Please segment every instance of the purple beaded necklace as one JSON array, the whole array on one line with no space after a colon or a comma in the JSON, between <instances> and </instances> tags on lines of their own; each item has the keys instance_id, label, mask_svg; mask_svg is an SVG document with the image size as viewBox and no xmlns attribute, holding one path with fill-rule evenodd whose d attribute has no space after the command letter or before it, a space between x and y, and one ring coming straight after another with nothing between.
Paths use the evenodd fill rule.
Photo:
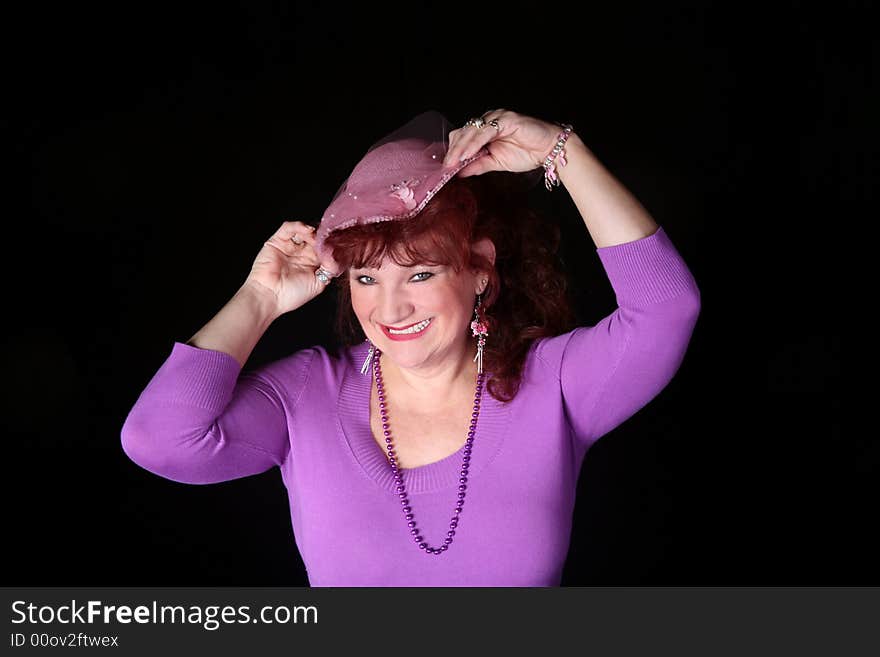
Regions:
<instances>
[{"instance_id":1,"label":"purple beaded necklace","mask_svg":"<svg viewBox=\"0 0 880 657\"><path fill-rule=\"evenodd\" d=\"M384 437L387 447L388 457L396 486L396 490L401 501L402 509L413 539L420 549L429 554L439 555L446 551L453 541L466 494L467 479L476 424L478 419L484 379L484 373L479 370L471 420L465 447L458 489L458 498L446 537L441 547L430 547L419 532L406 492L401 473L396 461L386 409L384 389L379 358L382 352L377 347L375 351L374 370Z\"/></svg>"}]
</instances>

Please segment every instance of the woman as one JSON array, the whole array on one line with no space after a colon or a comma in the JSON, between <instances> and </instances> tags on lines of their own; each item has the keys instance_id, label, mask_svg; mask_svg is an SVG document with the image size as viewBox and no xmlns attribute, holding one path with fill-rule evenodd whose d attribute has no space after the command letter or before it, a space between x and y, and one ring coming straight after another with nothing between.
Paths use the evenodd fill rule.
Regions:
<instances>
[{"instance_id":1,"label":"woman","mask_svg":"<svg viewBox=\"0 0 880 657\"><path fill-rule=\"evenodd\" d=\"M122 430L122 448L135 463L163 477L186 483L220 482L280 467L288 491L294 534L312 586L558 586L568 549L578 473L588 447L652 400L673 377L683 358L700 310L699 288L669 238L570 128L506 110L493 110L451 132L441 114L427 111L373 146L338 191L317 229L299 221L285 222L260 250L248 278L229 303L185 344L177 343L130 413ZM554 269L556 234L515 201L513 190L492 194L489 178L542 171L548 190L562 186L572 195L616 294L619 308L594 326L566 330L571 318L562 275ZM334 277L339 283L338 328L362 332L336 355L317 345L250 372L241 372L256 342L275 318L314 299Z\"/></svg>"}]
</instances>

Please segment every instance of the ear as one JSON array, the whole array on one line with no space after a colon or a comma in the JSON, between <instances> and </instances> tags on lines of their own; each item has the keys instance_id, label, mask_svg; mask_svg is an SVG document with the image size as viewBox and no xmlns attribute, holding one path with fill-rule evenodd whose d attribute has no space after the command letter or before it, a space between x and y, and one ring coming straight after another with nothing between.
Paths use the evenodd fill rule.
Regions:
<instances>
[{"instance_id":1,"label":"ear","mask_svg":"<svg viewBox=\"0 0 880 657\"><path fill-rule=\"evenodd\" d=\"M490 238L483 238L472 244L472 250L485 257L494 265L496 256L496 252L494 244Z\"/></svg>"},{"instance_id":2,"label":"ear","mask_svg":"<svg viewBox=\"0 0 880 657\"><path fill-rule=\"evenodd\" d=\"M496 256L496 250L494 244L490 238L483 238L472 244L472 250L488 259L494 267ZM478 272L481 276L485 276L488 272Z\"/></svg>"}]
</instances>

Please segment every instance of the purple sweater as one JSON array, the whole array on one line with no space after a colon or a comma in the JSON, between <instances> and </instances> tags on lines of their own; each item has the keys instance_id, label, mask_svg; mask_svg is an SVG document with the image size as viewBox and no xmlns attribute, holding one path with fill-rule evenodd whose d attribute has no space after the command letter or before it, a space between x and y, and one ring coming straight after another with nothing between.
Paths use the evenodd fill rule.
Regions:
<instances>
[{"instance_id":1,"label":"purple sweater","mask_svg":"<svg viewBox=\"0 0 880 657\"><path fill-rule=\"evenodd\" d=\"M366 342L343 350L338 360L317 345L251 371L242 371L232 355L177 343L132 408L121 431L122 447L130 459L150 472L177 482L205 484L245 477L278 466L288 493L294 537L313 586L558 586L569 546L578 475L588 447L650 402L674 376L684 357L700 308L700 293L693 276L662 228L649 237L596 250L616 295L618 308L596 324L535 341L530 348L520 389L513 401L503 404L484 391L473 447L466 499L453 544L439 556L421 551L412 539L401 510L387 457L371 435L369 418L372 377L359 373L369 347ZM443 545L455 505L462 451L439 461L402 472L415 518L428 545Z\"/></svg>"}]
</instances>

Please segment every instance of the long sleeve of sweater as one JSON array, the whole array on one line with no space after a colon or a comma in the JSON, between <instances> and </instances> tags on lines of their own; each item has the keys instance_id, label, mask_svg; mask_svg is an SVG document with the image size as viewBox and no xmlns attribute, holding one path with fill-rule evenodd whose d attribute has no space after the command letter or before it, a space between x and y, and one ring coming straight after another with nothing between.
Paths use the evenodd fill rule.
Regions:
<instances>
[{"instance_id":1,"label":"long sleeve of sweater","mask_svg":"<svg viewBox=\"0 0 880 657\"><path fill-rule=\"evenodd\" d=\"M175 342L171 353L141 394L128 415L121 432L122 448L131 460L150 472L181 483L204 484L225 481L263 472L274 466L280 466L288 455L290 445L284 398L278 391L282 389L264 370L241 373L239 363L228 354ZM304 351L289 359L297 380L292 381L294 386L301 386L308 370L307 364L314 352Z\"/></svg>"},{"instance_id":2,"label":"long sleeve of sweater","mask_svg":"<svg viewBox=\"0 0 880 657\"><path fill-rule=\"evenodd\" d=\"M576 438L582 446L588 446L632 416L654 398L670 381L681 365L700 312L700 291L690 271L662 227L651 235L635 241L596 249L614 291L618 308L593 326L582 327L545 341L538 355L557 366L563 400L568 420Z\"/></svg>"}]
</instances>

